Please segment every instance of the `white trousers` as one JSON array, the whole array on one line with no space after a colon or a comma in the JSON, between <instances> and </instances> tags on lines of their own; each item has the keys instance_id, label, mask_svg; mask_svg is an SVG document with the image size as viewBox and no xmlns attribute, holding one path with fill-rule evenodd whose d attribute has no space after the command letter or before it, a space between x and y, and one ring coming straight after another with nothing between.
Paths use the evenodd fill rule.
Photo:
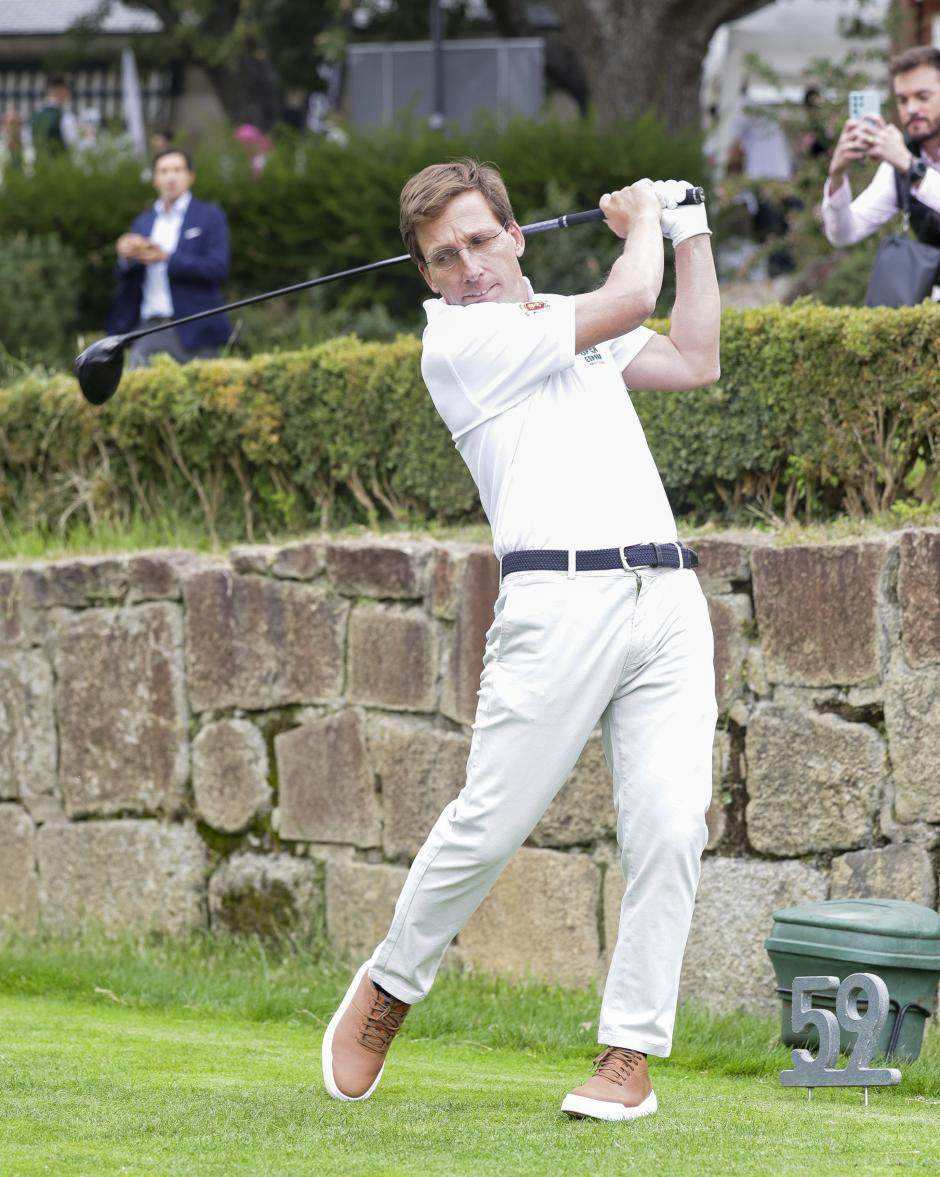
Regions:
<instances>
[{"instance_id":1,"label":"white trousers","mask_svg":"<svg viewBox=\"0 0 940 1177\"><path fill-rule=\"evenodd\" d=\"M427 995L449 942L462 928L563 785L599 719L613 779L613 799L625 886L617 940L603 995L598 1042L664 1056L670 1052L681 967L707 835L704 815L711 798L711 752L716 718L712 634L705 599L693 571L658 568L627 571L577 573L541 572L514 573L503 580L487 642L465 787L441 815L411 867L387 936L374 953L369 977L398 998L413 1004Z\"/></svg>"}]
</instances>

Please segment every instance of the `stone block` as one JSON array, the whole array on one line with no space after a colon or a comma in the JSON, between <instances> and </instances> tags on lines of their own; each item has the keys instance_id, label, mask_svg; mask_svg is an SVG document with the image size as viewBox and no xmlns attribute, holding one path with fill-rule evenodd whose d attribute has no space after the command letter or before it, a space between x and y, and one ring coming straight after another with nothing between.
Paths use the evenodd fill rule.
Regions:
<instances>
[{"instance_id":1,"label":"stone block","mask_svg":"<svg viewBox=\"0 0 940 1177\"><path fill-rule=\"evenodd\" d=\"M613 805L611 774L604 755L602 739L599 734L593 734L587 743L572 773L535 828L529 839L533 845L545 847L565 847L588 844L603 839L616 837L616 817Z\"/></svg>"},{"instance_id":2,"label":"stone block","mask_svg":"<svg viewBox=\"0 0 940 1177\"><path fill-rule=\"evenodd\" d=\"M240 575L267 575L276 556L278 550L274 545L266 544L242 544L231 549L228 554L229 562L233 571Z\"/></svg>"},{"instance_id":3,"label":"stone block","mask_svg":"<svg viewBox=\"0 0 940 1177\"><path fill-rule=\"evenodd\" d=\"M326 863L326 920L328 937L332 947L360 963L369 958L388 932L397 899L407 877L407 869L399 866L333 860Z\"/></svg>"},{"instance_id":4,"label":"stone block","mask_svg":"<svg viewBox=\"0 0 940 1177\"><path fill-rule=\"evenodd\" d=\"M370 721L367 738L370 761L380 779L384 814L383 847L387 857L414 857L447 804L453 800L464 786L470 742L463 734L438 730L424 722L401 718L377 717Z\"/></svg>"},{"instance_id":5,"label":"stone block","mask_svg":"<svg viewBox=\"0 0 940 1177\"><path fill-rule=\"evenodd\" d=\"M126 603L131 604L155 600L166 600L179 601L182 597L181 574L199 564L199 559L188 552L165 552L141 553L127 557L127 579L128 589Z\"/></svg>"},{"instance_id":6,"label":"stone block","mask_svg":"<svg viewBox=\"0 0 940 1177\"><path fill-rule=\"evenodd\" d=\"M898 822L940 821L940 792L937 767L940 762L940 669L892 675L887 682L885 693L885 723L895 788L895 812Z\"/></svg>"},{"instance_id":7,"label":"stone block","mask_svg":"<svg viewBox=\"0 0 940 1177\"><path fill-rule=\"evenodd\" d=\"M880 834L891 843L917 845L929 851L940 847L940 826L920 821L904 823L898 821L894 813L895 795L894 781L889 778L886 787L879 820Z\"/></svg>"},{"instance_id":8,"label":"stone block","mask_svg":"<svg viewBox=\"0 0 940 1177\"><path fill-rule=\"evenodd\" d=\"M911 667L920 667L940 662L940 561L940 528L914 531L905 531L900 538L900 556L898 570L898 598L900 607L902 644L905 657Z\"/></svg>"},{"instance_id":9,"label":"stone block","mask_svg":"<svg viewBox=\"0 0 940 1177\"><path fill-rule=\"evenodd\" d=\"M756 850L776 856L793 856L821 850L854 848L865 844L872 836L874 818L879 809L886 768L885 745L876 731L867 725L847 722L835 716L771 704L760 707L753 715L746 734L749 801L745 815L749 840Z\"/></svg>"},{"instance_id":10,"label":"stone block","mask_svg":"<svg viewBox=\"0 0 940 1177\"><path fill-rule=\"evenodd\" d=\"M253 724L245 720L233 719L209 724L200 731L192 745L192 781L197 813L207 824L222 832L233 833L245 829L257 815L270 809L271 791L268 781L268 760L264 738Z\"/></svg>"},{"instance_id":11,"label":"stone block","mask_svg":"<svg viewBox=\"0 0 940 1177\"><path fill-rule=\"evenodd\" d=\"M19 806L14 804L0 804L0 926L35 929L38 915L38 877L35 860L35 826L29 815Z\"/></svg>"},{"instance_id":12,"label":"stone block","mask_svg":"<svg viewBox=\"0 0 940 1177\"><path fill-rule=\"evenodd\" d=\"M774 911L783 908L826 899L826 878L820 871L796 861L773 863L741 858L709 857L704 862L681 978L680 999L699 1007L722 1013L741 1008L764 1015L779 1011L773 970L764 943L772 928Z\"/></svg>"},{"instance_id":13,"label":"stone block","mask_svg":"<svg viewBox=\"0 0 940 1177\"><path fill-rule=\"evenodd\" d=\"M464 577L470 569L471 579L482 580L492 597L490 604L490 614L498 592L499 580L499 564L489 545L455 543L433 545L430 567L430 605L433 616L448 620L455 620L464 594Z\"/></svg>"},{"instance_id":14,"label":"stone block","mask_svg":"<svg viewBox=\"0 0 940 1177\"><path fill-rule=\"evenodd\" d=\"M21 595L19 574L12 570L0 569L0 646L21 644L26 640L27 631Z\"/></svg>"},{"instance_id":15,"label":"stone block","mask_svg":"<svg viewBox=\"0 0 940 1177\"><path fill-rule=\"evenodd\" d=\"M349 843L362 847L377 847L381 841L380 810L366 753L362 712L350 709L278 734L274 740L279 784L279 836L286 840Z\"/></svg>"},{"instance_id":16,"label":"stone block","mask_svg":"<svg viewBox=\"0 0 940 1177\"><path fill-rule=\"evenodd\" d=\"M326 545L321 541L301 541L284 546L278 550L271 569L273 576L282 579L305 581L312 580L321 575L325 568L325 557Z\"/></svg>"},{"instance_id":17,"label":"stone block","mask_svg":"<svg viewBox=\"0 0 940 1177\"><path fill-rule=\"evenodd\" d=\"M834 899L849 898L883 898L900 900L932 907L936 905L937 889L931 857L924 847L904 844L851 852L833 859L830 880L830 897Z\"/></svg>"},{"instance_id":18,"label":"stone block","mask_svg":"<svg viewBox=\"0 0 940 1177\"><path fill-rule=\"evenodd\" d=\"M474 721L487 632L493 622L494 605L499 589L499 565L492 553L484 549L475 549L460 557L462 567L453 572L459 582L459 598L442 687L441 712L455 721L468 724Z\"/></svg>"},{"instance_id":19,"label":"stone block","mask_svg":"<svg viewBox=\"0 0 940 1177\"><path fill-rule=\"evenodd\" d=\"M803 686L851 685L878 681L881 671L881 630L879 611L882 578L889 549L888 541L872 541L847 544L801 545L756 550L751 557L757 622L763 647L766 672L771 682Z\"/></svg>"},{"instance_id":20,"label":"stone block","mask_svg":"<svg viewBox=\"0 0 940 1177\"><path fill-rule=\"evenodd\" d=\"M42 794L34 795L27 792L21 799L23 805L36 826L51 822L59 822L67 820L63 800L58 794Z\"/></svg>"},{"instance_id":21,"label":"stone block","mask_svg":"<svg viewBox=\"0 0 940 1177\"><path fill-rule=\"evenodd\" d=\"M433 711L437 702L438 641L434 624L424 611L419 609L402 610L384 606L364 606L355 609L350 616L347 696L350 701L397 710Z\"/></svg>"},{"instance_id":22,"label":"stone block","mask_svg":"<svg viewBox=\"0 0 940 1177\"><path fill-rule=\"evenodd\" d=\"M285 854L236 854L224 861L209 880L208 899L210 923L213 930L224 930L235 934L275 938L287 935L309 936L316 931L323 914L323 890L320 879L322 868L309 860Z\"/></svg>"},{"instance_id":23,"label":"stone block","mask_svg":"<svg viewBox=\"0 0 940 1177\"><path fill-rule=\"evenodd\" d=\"M755 547L768 545L772 540L766 534L755 532L724 532L716 535L692 537L685 542L699 555L699 564L696 570L705 590L710 593L729 593L735 585L749 582L751 578L750 560L752 551Z\"/></svg>"},{"instance_id":24,"label":"stone block","mask_svg":"<svg viewBox=\"0 0 940 1177\"><path fill-rule=\"evenodd\" d=\"M747 684L754 695L766 697L772 693L772 688L767 676L763 651L759 645L751 645L745 667L745 673Z\"/></svg>"},{"instance_id":25,"label":"stone block","mask_svg":"<svg viewBox=\"0 0 940 1177\"><path fill-rule=\"evenodd\" d=\"M598 928L598 905L601 879L599 867L585 855L559 853L551 850L523 848L517 853L458 937L461 958L468 968L490 974L507 974L519 979L529 978L564 986L585 986L596 980L600 946Z\"/></svg>"},{"instance_id":26,"label":"stone block","mask_svg":"<svg viewBox=\"0 0 940 1177\"><path fill-rule=\"evenodd\" d=\"M151 821L124 819L44 825L36 833L41 921L47 926L70 931L80 926L99 926L111 932L136 932L160 931L178 934L205 926L207 851L194 828Z\"/></svg>"},{"instance_id":27,"label":"stone block","mask_svg":"<svg viewBox=\"0 0 940 1177\"><path fill-rule=\"evenodd\" d=\"M429 575L430 583L429 605L432 615L441 619L454 620L459 606L460 571L463 566L454 545L442 546L435 545L432 550Z\"/></svg>"},{"instance_id":28,"label":"stone block","mask_svg":"<svg viewBox=\"0 0 940 1177\"><path fill-rule=\"evenodd\" d=\"M714 660L716 697L719 713L725 714L745 686L745 666L749 651L748 627L753 623L753 614L749 598L741 594L708 596L708 606L714 638Z\"/></svg>"},{"instance_id":29,"label":"stone block","mask_svg":"<svg viewBox=\"0 0 940 1177\"><path fill-rule=\"evenodd\" d=\"M0 798L13 799L42 794L52 794L56 788L57 742L53 703L53 681L52 670L45 656L37 651L7 649L0 657Z\"/></svg>"},{"instance_id":30,"label":"stone block","mask_svg":"<svg viewBox=\"0 0 940 1177\"><path fill-rule=\"evenodd\" d=\"M187 629L187 667L191 702L195 711L235 707L256 710L333 699L341 693L343 684L343 645L348 605L338 597L303 585L256 576L234 576L225 570L213 569L199 572L184 579Z\"/></svg>"},{"instance_id":31,"label":"stone block","mask_svg":"<svg viewBox=\"0 0 940 1177\"><path fill-rule=\"evenodd\" d=\"M329 543L326 547L327 574L335 589L344 594L382 599L417 599L425 596L426 570L430 557L430 550L426 544L404 542L394 543L370 540Z\"/></svg>"},{"instance_id":32,"label":"stone block","mask_svg":"<svg viewBox=\"0 0 940 1177\"><path fill-rule=\"evenodd\" d=\"M715 734L712 757L712 798L706 817L708 832L707 850L713 850L721 844L727 824L727 812L726 795L733 783L731 779L731 761L732 749L730 732L719 728Z\"/></svg>"},{"instance_id":33,"label":"stone block","mask_svg":"<svg viewBox=\"0 0 940 1177\"><path fill-rule=\"evenodd\" d=\"M82 608L123 603L128 591L128 571L126 558L89 557L25 567L22 576L24 594L29 604L36 609L49 609L57 607Z\"/></svg>"},{"instance_id":34,"label":"stone block","mask_svg":"<svg viewBox=\"0 0 940 1177\"><path fill-rule=\"evenodd\" d=\"M59 774L67 813L70 817L134 812L174 811L181 803L189 772L187 714L183 673L183 634L179 607L167 603L151 603L128 609L96 609L62 616L52 650L56 681L55 694L61 746Z\"/></svg>"}]
</instances>

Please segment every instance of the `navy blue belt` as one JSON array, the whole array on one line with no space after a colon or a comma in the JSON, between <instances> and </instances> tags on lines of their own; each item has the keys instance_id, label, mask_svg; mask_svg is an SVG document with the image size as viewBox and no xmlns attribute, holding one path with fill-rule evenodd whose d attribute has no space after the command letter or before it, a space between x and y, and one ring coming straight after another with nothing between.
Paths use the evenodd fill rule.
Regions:
<instances>
[{"instance_id":1,"label":"navy blue belt","mask_svg":"<svg viewBox=\"0 0 940 1177\"><path fill-rule=\"evenodd\" d=\"M648 543L626 547L576 551L575 556L575 571L596 571L623 568L627 570L654 567L681 568L690 569L698 566L698 556L692 549L676 543ZM532 550L510 552L501 559L501 575L505 576L515 572L532 571L567 571L569 567L569 554L567 550Z\"/></svg>"}]
</instances>

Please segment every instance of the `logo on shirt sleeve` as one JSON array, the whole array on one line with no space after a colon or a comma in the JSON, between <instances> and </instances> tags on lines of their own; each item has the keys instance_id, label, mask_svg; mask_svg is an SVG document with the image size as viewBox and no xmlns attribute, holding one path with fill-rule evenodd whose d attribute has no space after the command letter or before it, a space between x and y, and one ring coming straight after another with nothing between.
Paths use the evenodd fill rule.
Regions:
<instances>
[{"instance_id":1,"label":"logo on shirt sleeve","mask_svg":"<svg viewBox=\"0 0 940 1177\"><path fill-rule=\"evenodd\" d=\"M527 316L549 308L547 303L543 301L531 301L520 304L521 308Z\"/></svg>"},{"instance_id":2,"label":"logo on shirt sleeve","mask_svg":"<svg viewBox=\"0 0 940 1177\"><path fill-rule=\"evenodd\" d=\"M591 346L577 354L589 364L603 363L604 358L602 354L596 346Z\"/></svg>"}]
</instances>

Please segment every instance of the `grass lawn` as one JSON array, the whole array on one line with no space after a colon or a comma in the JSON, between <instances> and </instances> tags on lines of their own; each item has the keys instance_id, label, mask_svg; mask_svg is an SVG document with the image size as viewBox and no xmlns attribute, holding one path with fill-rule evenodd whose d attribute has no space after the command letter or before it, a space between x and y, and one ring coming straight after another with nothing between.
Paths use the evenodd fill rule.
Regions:
<instances>
[{"instance_id":1,"label":"grass lawn","mask_svg":"<svg viewBox=\"0 0 940 1177\"><path fill-rule=\"evenodd\" d=\"M904 1065L901 1088L873 1090L867 1110L858 1091L817 1091L811 1105L803 1092L780 1088L776 1073L788 1064L788 1052L775 1044L775 1024L756 1018L720 1019L684 1010L672 1060L652 1064L661 1113L632 1125L570 1121L557 1110L563 1093L586 1076L594 1048L595 995L444 975L431 998L412 1012L375 1097L362 1105L329 1100L320 1084L319 1047L325 1021L345 987L348 972L306 954L203 939L183 945L9 940L0 957L0 1175L18 1175L219 1174L501 1175L506 1174L821 1174L937 1173L940 1169L940 1033L930 1033L921 1061Z\"/></svg>"}]
</instances>

